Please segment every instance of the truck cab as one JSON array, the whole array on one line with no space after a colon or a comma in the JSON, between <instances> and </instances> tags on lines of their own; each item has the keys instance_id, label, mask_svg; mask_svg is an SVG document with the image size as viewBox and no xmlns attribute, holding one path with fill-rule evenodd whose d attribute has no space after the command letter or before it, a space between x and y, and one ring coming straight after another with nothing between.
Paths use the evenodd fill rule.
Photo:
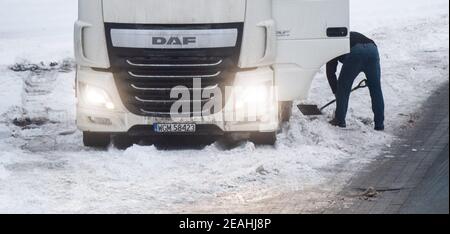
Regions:
<instances>
[{"instance_id":1,"label":"truck cab","mask_svg":"<svg viewBox=\"0 0 450 234\"><path fill-rule=\"evenodd\" d=\"M349 0L126 0L79 0L79 16L75 26L75 55L77 63L76 85L77 89L77 125L83 133L84 145L92 147L105 147L113 140L124 143L136 138L175 135L194 135L244 137L262 144L275 144L280 123L289 120L293 101L307 99L313 78L322 66L330 60L349 52Z\"/></svg>"}]
</instances>

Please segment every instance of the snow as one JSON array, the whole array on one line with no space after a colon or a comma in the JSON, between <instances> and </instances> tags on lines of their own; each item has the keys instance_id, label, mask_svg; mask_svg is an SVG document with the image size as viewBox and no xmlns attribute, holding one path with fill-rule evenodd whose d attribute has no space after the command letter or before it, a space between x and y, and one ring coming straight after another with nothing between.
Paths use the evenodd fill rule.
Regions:
<instances>
[{"instance_id":1,"label":"snow","mask_svg":"<svg viewBox=\"0 0 450 234\"><path fill-rule=\"evenodd\" d=\"M387 106L387 132L373 132L370 122L372 117L368 90L359 91L352 96L348 129L343 130L328 126L327 121L333 112L331 107L325 116L311 119L303 117L296 109L291 123L284 126L276 147L255 146L247 141L230 149L216 143L201 149L181 149L162 150L150 145L134 146L124 151L113 149L99 151L82 147L81 133L77 131L74 122L75 103L73 85L74 72L43 71L39 73L31 72L13 72L7 68L17 63L44 63L72 61L72 26L77 14L76 0L0 0L0 101L0 213L160 213L204 211L219 212L218 205L228 207L228 211L239 211L242 205L261 201L285 193L301 193L306 200L315 198L320 193L335 193L354 174L391 145L396 133L410 126L408 120L420 117L421 103L438 87L448 81L448 47L449 41L448 0L423 1L419 0L364 0L352 1L352 28L373 37L380 48L383 70L383 84ZM320 104L326 103L332 96L322 71L314 82L310 101ZM44 125L22 128L13 125L14 118L43 118Z\"/></svg>"}]
</instances>

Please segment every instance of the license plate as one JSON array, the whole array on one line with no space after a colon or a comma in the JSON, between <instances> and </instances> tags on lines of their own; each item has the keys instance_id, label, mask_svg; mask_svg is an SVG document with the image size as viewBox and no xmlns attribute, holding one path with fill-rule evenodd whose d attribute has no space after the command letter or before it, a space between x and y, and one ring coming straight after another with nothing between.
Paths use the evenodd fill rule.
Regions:
<instances>
[{"instance_id":1,"label":"license plate","mask_svg":"<svg viewBox=\"0 0 450 234\"><path fill-rule=\"evenodd\" d=\"M196 124L154 124L154 131L158 133L192 133L196 132Z\"/></svg>"}]
</instances>

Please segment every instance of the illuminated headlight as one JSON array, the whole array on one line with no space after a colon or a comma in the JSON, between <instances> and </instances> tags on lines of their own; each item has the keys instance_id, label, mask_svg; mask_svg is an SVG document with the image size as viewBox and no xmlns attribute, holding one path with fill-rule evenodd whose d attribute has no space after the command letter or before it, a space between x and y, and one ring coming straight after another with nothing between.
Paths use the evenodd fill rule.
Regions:
<instances>
[{"instance_id":1,"label":"illuminated headlight","mask_svg":"<svg viewBox=\"0 0 450 234\"><path fill-rule=\"evenodd\" d=\"M97 87L80 83L80 88L81 96L83 99L84 103L92 106L105 108L111 110L115 109L115 107L110 97L105 90L102 89Z\"/></svg>"},{"instance_id":2,"label":"illuminated headlight","mask_svg":"<svg viewBox=\"0 0 450 234\"><path fill-rule=\"evenodd\" d=\"M263 107L268 105L271 95L268 86L257 86L255 87L246 87L238 88L239 91L237 92L236 97L236 108L239 109L245 108L249 106L252 107Z\"/></svg>"},{"instance_id":3,"label":"illuminated headlight","mask_svg":"<svg viewBox=\"0 0 450 234\"><path fill-rule=\"evenodd\" d=\"M238 114L243 114L247 116L247 118L259 117L267 115L267 113L271 112L272 108L275 108L274 101L274 88L271 82L269 83L262 83L251 86L244 86L235 88L235 97L235 109Z\"/></svg>"}]
</instances>

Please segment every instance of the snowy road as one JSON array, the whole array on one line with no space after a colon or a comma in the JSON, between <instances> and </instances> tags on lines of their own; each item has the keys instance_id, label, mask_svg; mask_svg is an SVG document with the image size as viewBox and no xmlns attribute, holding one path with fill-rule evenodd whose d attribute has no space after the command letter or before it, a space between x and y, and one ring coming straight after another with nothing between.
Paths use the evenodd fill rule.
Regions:
<instances>
[{"instance_id":1,"label":"snowy road","mask_svg":"<svg viewBox=\"0 0 450 234\"><path fill-rule=\"evenodd\" d=\"M414 127L398 133L399 138L374 161L352 178L342 191L337 195L330 206L324 209L323 213L356 214L449 214L449 208L449 123L449 83L446 83L433 93L421 109L422 114L418 120L414 122Z\"/></svg>"},{"instance_id":2,"label":"snowy road","mask_svg":"<svg viewBox=\"0 0 450 234\"><path fill-rule=\"evenodd\" d=\"M379 133L372 131L370 100L367 89L353 95L349 117L349 130L340 130L327 125L327 120L331 115L331 110L323 117L312 119L305 118L296 110L292 121L285 126L275 147L256 147L247 141L231 149L225 149L217 143L199 149L160 150L150 145L135 146L125 151L113 149L98 151L82 147L81 133L77 131L74 122L75 101L73 87L74 79L71 36L72 24L76 16L76 1L43 0L38 2L30 0L1 0L0 5L0 133L0 213L105 213L238 212L256 212L269 209L263 204L271 204L270 211L283 212L282 204L274 202L290 193L303 194L296 203L300 211L311 212L327 204L327 198L340 190L347 180L393 142L398 131L412 127L422 103L435 89L448 80L449 27L448 1L397 0L357 1L352 2L352 27L374 38L380 48L383 66L383 83L387 105L387 132ZM322 72L315 81L310 101L324 104L332 96ZM36 19L21 17L32 13Z\"/></svg>"}]
</instances>

